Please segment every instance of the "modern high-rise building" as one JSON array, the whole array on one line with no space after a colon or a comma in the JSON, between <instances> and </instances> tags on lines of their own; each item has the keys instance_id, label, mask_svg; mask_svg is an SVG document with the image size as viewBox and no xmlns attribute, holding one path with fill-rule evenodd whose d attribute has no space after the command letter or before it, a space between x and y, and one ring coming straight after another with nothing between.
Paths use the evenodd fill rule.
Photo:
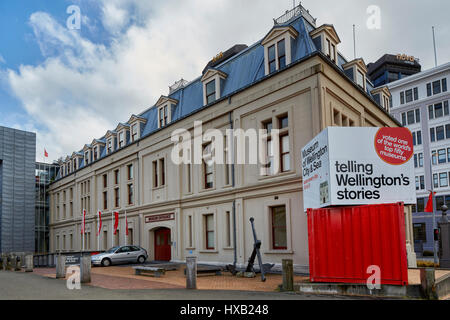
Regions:
<instances>
[{"instance_id":1,"label":"modern high-rise building","mask_svg":"<svg viewBox=\"0 0 450 320\"><path fill-rule=\"evenodd\" d=\"M408 56L404 54L399 54L395 55L389 54L385 54L379 59L375 62L367 65L368 72L367 73L368 77L371 81L375 87L379 87L417 73L421 71L421 66L418 59L412 56Z\"/></svg>"},{"instance_id":2,"label":"modern high-rise building","mask_svg":"<svg viewBox=\"0 0 450 320\"><path fill-rule=\"evenodd\" d=\"M9 253L13 252L18 253L34 253L35 243L34 239L35 217L35 172L36 134L29 132L14 129L0 126L0 253Z\"/></svg>"},{"instance_id":3,"label":"modern high-rise building","mask_svg":"<svg viewBox=\"0 0 450 320\"><path fill-rule=\"evenodd\" d=\"M388 114L390 93L386 88L375 90L367 77L366 65L361 58L349 61L339 52L340 39L332 24L318 25L309 12L300 5L274 20L274 25L261 40L250 46L237 45L209 61L199 77L189 82L179 81L151 107L123 122L59 161L60 168L57 180L50 185L50 247L52 252L91 251L107 249L115 245L136 244L148 250L150 260L185 261L187 256L196 255L200 263L245 265L251 255L254 243L250 218L254 218L257 234L262 243L261 250L262 260L280 266L282 259L292 259L296 270L309 271L307 218L303 208L302 174L300 149L327 126L395 127L401 124ZM248 138L260 129L265 129L268 134L259 141L259 151L249 151L254 145L245 144L246 165L236 163L236 147L232 139L214 138L214 147L223 141L224 148L212 148L211 139L201 135L197 121L202 121L203 134L210 128L225 135L228 129L245 131ZM175 142L170 138L177 130L196 140L190 145L192 152L182 151L190 159L201 157L197 163L178 163L173 160ZM222 151L225 160L230 154L236 164L211 162L201 156L210 154L214 151L216 158ZM409 258L414 256L410 246L413 225L405 230ZM117 234L113 234L114 212L118 212L119 221ZM82 211L86 209L86 228L82 237ZM256 163L250 163L248 158L259 154L263 159ZM407 211L405 225L410 226L411 218ZM101 226L97 214L99 210L103 213Z\"/></svg>"},{"instance_id":4,"label":"modern high-rise building","mask_svg":"<svg viewBox=\"0 0 450 320\"><path fill-rule=\"evenodd\" d=\"M412 132L415 152L414 157L417 200L417 204L413 209L414 234L416 241L416 247L419 252L422 250L433 251L433 232L432 213L423 213L429 194L432 189L436 192L436 205L437 219L440 220L441 208L443 204L450 205L450 188L449 184L450 174L450 116L449 107L450 93L448 89L448 82L450 78L450 62L442 65L416 74L387 85L392 95L392 101L391 114Z\"/></svg>"}]
</instances>

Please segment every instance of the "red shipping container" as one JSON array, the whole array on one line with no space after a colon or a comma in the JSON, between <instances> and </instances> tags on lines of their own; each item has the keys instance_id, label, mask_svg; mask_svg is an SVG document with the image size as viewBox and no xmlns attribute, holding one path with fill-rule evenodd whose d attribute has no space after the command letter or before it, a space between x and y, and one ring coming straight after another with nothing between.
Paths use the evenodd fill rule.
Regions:
<instances>
[{"instance_id":1,"label":"red shipping container","mask_svg":"<svg viewBox=\"0 0 450 320\"><path fill-rule=\"evenodd\" d=\"M310 282L366 283L368 278L374 273L367 270L369 266L378 266L380 270L381 284L402 285L408 285L408 272L406 250L404 209L403 203L389 204L335 207L318 209L308 209L308 229Z\"/></svg>"}]
</instances>

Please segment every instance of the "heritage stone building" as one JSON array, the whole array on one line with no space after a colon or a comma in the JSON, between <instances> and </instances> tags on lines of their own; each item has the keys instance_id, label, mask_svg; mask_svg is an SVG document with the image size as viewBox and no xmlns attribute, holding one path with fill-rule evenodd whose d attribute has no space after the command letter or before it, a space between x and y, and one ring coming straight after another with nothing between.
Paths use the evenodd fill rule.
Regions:
<instances>
[{"instance_id":1,"label":"heritage stone building","mask_svg":"<svg viewBox=\"0 0 450 320\"><path fill-rule=\"evenodd\" d=\"M168 96L161 96L154 106L138 115L131 115L130 119L60 162L60 177L50 186L51 202L51 251L80 251L82 243L80 233L82 210L87 209L85 250L102 250L118 244L137 244L148 250L150 260L185 261L186 256L197 255L199 262L245 265L253 249L253 237L249 217L254 217L257 234L262 243L261 250L263 261L281 264L281 259L292 258L297 270L308 270L307 219L303 209L301 159L300 149L311 139L328 126L399 126L398 122L377 101L387 101L389 90L377 90L372 95L373 86L366 77L367 70L362 59L347 61L338 51L340 40L333 25L315 26L316 22L303 7L299 6L278 19L262 40L249 47L238 45L220 54L208 64L200 77L190 82L181 81L171 88ZM177 129L187 129L193 135L195 121L203 121L203 132L214 127L224 132L228 129L280 129L279 141L281 172L273 174L270 169L262 170L261 165L175 164L170 160L174 145L170 135ZM120 216L119 233L112 237L112 214L116 210ZM97 239L97 209L102 211L102 229ZM127 215L129 234L125 235L125 210ZM203 148L208 151L211 145L204 141Z\"/></svg>"}]
</instances>

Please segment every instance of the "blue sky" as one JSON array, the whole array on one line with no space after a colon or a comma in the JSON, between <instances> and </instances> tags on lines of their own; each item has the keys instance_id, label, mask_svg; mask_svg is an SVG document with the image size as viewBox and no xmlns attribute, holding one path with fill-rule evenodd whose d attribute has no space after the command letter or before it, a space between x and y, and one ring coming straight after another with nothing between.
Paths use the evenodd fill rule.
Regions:
<instances>
[{"instance_id":1,"label":"blue sky","mask_svg":"<svg viewBox=\"0 0 450 320\"><path fill-rule=\"evenodd\" d=\"M76 0L1 0L0 8L0 125L37 132L37 159L41 161L44 147L49 153L49 161L68 155L105 134L108 129L114 129L118 123L127 121L131 114L140 112L153 105L161 94L168 95L168 86L182 78L191 80L199 76L203 68L212 57L238 43L252 44L261 39L273 26L272 20L293 6L291 0ZM426 5L417 0L341 0L337 6L335 0L305 0L301 3L318 19L317 24L329 23L334 25L342 41L337 49L348 58L353 58L352 24L357 26L357 56L363 57L366 63L373 62L385 53L403 53L420 58L424 70L434 66L431 31L432 24L436 27L439 65L450 60L450 23L447 16L450 11L450 0L429 0ZM78 5L82 15L81 30L69 30L66 25L67 9L71 5ZM380 6L382 26L380 30L369 30L366 26L368 5Z\"/></svg>"}]
</instances>

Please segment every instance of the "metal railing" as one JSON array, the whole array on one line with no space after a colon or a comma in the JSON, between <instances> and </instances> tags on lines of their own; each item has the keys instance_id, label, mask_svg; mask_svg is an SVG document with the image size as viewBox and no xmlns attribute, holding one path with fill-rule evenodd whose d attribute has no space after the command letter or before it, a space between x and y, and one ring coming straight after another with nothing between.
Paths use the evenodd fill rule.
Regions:
<instances>
[{"instance_id":1,"label":"metal railing","mask_svg":"<svg viewBox=\"0 0 450 320\"><path fill-rule=\"evenodd\" d=\"M283 15L276 19L274 19L274 23L275 25L279 25L284 24L290 21L294 18L301 15L305 18L315 27L317 18L316 20L309 12L310 11L306 9L300 4L294 8L290 10L287 10Z\"/></svg>"}]
</instances>

